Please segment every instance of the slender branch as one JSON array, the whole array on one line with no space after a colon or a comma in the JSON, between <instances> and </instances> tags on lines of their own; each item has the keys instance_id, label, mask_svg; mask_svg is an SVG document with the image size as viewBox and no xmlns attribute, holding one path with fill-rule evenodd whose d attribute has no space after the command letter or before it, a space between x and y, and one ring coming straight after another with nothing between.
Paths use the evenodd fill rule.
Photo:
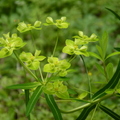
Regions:
<instances>
[{"instance_id":1,"label":"slender branch","mask_svg":"<svg viewBox=\"0 0 120 120\"><path fill-rule=\"evenodd\" d=\"M55 52L58 42L58 38L57 36L56 42L54 47L52 56L54 56Z\"/></svg>"},{"instance_id":2,"label":"slender branch","mask_svg":"<svg viewBox=\"0 0 120 120\"><path fill-rule=\"evenodd\" d=\"M94 115L95 115L96 110L99 104L100 103L98 103L95 108L93 112L92 116L90 120L93 120Z\"/></svg>"},{"instance_id":3,"label":"slender branch","mask_svg":"<svg viewBox=\"0 0 120 120\"><path fill-rule=\"evenodd\" d=\"M29 70L21 60L15 51L14 50L14 55L15 55L17 59L21 64L27 72L33 76L36 80L40 82L36 76L30 71L30 68ZM41 84L42 84L42 83L41 82Z\"/></svg>"},{"instance_id":4,"label":"slender branch","mask_svg":"<svg viewBox=\"0 0 120 120\"><path fill-rule=\"evenodd\" d=\"M90 102L92 103L87 103L78 107L75 108L67 111L63 110L60 109L61 112L67 114L72 113L85 108L93 104L95 104L101 102L103 100L108 98L112 96L114 94L108 94L100 98L93 101Z\"/></svg>"},{"instance_id":5,"label":"slender branch","mask_svg":"<svg viewBox=\"0 0 120 120\"><path fill-rule=\"evenodd\" d=\"M41 68L39 66L39 70L42 81L44 82L44 78L43 77Z\"/></svg>"},{"instance_id":6,"label":"slender branch","mask_svg":"<svg viewBox=\"0 0 120 120\"><path fill-rule=\"evenodd\" d=\"M68 62L71 62L75 59L76 55L72 57Z\"/></svg>"}]
</instances>

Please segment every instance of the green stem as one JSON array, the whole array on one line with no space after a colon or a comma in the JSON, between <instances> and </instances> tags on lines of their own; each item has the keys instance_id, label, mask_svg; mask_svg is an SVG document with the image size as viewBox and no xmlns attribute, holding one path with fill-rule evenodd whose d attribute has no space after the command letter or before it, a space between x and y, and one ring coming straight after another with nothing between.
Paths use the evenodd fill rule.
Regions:
<instances>
[{"instance_id":1,"label":"green stem","mask_svg":"<svg viewBox=\"0 0 120 120\"><path fill-rule=\"evenodd\" d=\"M30 74L38 81L42 84L39 80L30 70L30 68L29 70L21 60L17 54L15 50L14 52L14 56L15 55L17 59L21 64L28 73Z\"/></svg>"},{"instance_id":2,"label":"green stem","mask_svg":"<svg viewBox=\"0 0 120 120\"><path fill-rule=\"evenodd\" d=\"M68 62L71 62L75 59L76 55L72 57Z\"/></svg>"},{"instance_id":3,"label":"green stem","mask_svg":"<svg viewBox=\"0 0 120 120\"><path fill-rule=\"evenodd\" d=\"M53 52L52 56L54 56L55 52L58 42L58 36L56 40L56 41Z\"/></svg>"},{"instance_id":4,"label":"green stem","mask_svg":"<svg viewBox=\"0 0 120 120\"><path fill-rule=\"evenodd\" d=\"M25 98L26 108L29 100L29 88L28 90L24 90L25 94ZM24 71L25 75L24 75L27 82L28 82L28 79L27 78L25 68ZM28 120L30 120L30 115L26 118L28 118Z\"/></svg>"},{"instance_id":5,"label":"green stem","mask_svg":"<svg viewBox=\"0 0 120 120\"><path fill-rule=\"evenodd\" d=\"M104 72L105 74L106 80L108 83L108 76L107 75L105 62L103 61Z\"/></svg>"},{"instance_id":6,"label":"green stem","mask_svg":"<svg viewBox=\"0 0 120 120\"><path fill-rule=\"evenodd\" d=\"M32 37L32 42L34 50L35 51L36 50L36 46L34 41L35 41L34 35L33 34L31 29L30 32L30 33Z\"/></svg>"},{"instance_id":7,"label":"green stem","mask_svg":"<svg viewBox=\"0 0 120 120\"><path fill-rule=\"evenodd\" d=\"M100 103L98 103L95 108L92 115L91 120L93 120L93 118L95 114L97 108L99 104Z\"/></svg>"},{"instance_id":8,"label":"green stem","mask_svg":"<svg viewBox=\"0 0 120 120\"><path fill-rule=\"evenodd\" d=\"M60 109L62 113L63 113L67 114L72 113L85 108L93 104L95 104L101 102L103 100L108 98L112 96L114 94L108 94L100 98L93 101L90 102L92 103L87 103L78 107L75 108L67 111L63 110Z\"/></svg>"},{"instance_id":9,"label":"green stem","mask_svg":"<svg viewBox=\"0 0 120 120\"><path fill-rule=\"evenodd\" d=\"M80 56L83 62L85 69L85 70L87 74L88 84L89 88L89 92L91 93L91 84L90 79L88 75L88 71L84 60L81 54ZM90 94L89 93L90 98L92 98L92 94Z\"/></svg>"},{"instance_id":10,"label":"green stem","mask_svg":"<svg viewBox=\"0 0 120 120\"><path fill-rule=\"evenodd\" d=\"M44 82L44 78L43 77L41 67L39 67L40 77L41 75L42 82Z\"/></svg>"}]
</instances>

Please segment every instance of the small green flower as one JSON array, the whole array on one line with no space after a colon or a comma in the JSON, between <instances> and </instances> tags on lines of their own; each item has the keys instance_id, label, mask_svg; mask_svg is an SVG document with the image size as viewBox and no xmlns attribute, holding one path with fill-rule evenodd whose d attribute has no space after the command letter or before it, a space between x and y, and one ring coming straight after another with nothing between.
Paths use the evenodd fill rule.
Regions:
<instances>
[{"instance_id":1,"label":"small green flower","mask_svg":"<svg viewBox=\"0 0 120 120\"><path fill-rule=\"evenodd\" d=\"M69 54L70 55L75 55L73 54L78 55L82 55L89 56L88 52L87 51L87 46L83 45L85 46L79 46L79 44L74 41L70 40L66 40L66 45L63 49L62 51L65 53Z\"/></svg>"},{"instance_id":2,"label":"small green flower","mask_svg":"<svg viewBox=\"0 0 120 120\"><path fill-rule=\"evenodd\" d=\"M84 35L82 31L80 31L78 32L79 36L76 36L72 37L75 38L75 43L81 45L88 44L90 42L96 42L98 39L96 35L94 34L93 34L89 37L85 35Z\"/></svg>"},{"instance_id":3,"label":"small green flower","mask_svg":"<svg viewBox=\"0 0 120 120\"><path fill-rule=\"evenodd\" d=\"M48 64L45 65L43 71L44 69L44 72L53 73L57 73L60 75L58 76L63 76L67 75L67 70L70 66L70 63L65 60L60 60L56 57L49 57L48 60Z\"/></svg>"},{"instance_id":4,"label":"small green flower","mask_svg":"<svg viewBox=\"0 0 120 120\"><path fill-rule=\"evenodd\" d=\"M3 37L1 38L0 39L0 46L2 49L0 51L0 58L3 58L9 56L14 52L12 51L23 47L26 43L24 42L23 41L20 37L17 36L17 34L12 34L10 38L10 33L6 33L8 34L4 34L3 33L4 39Z\"/></svg>"},{"instance_id":5,"label":"small green flower","mask_svg":"<svg viewBox=\"0 0 120 120\"><path fill-rule=\"evenodd\" d=\"M44 88L43 91L47 94L53 94L60 98L67 99L65 98L69 98L69 94L67 90L67 86L64 85L62 81L56 80L58 81L53 82L49 82Z\"/></svg>"},{"instance_id":6,"label":"small green flower","mask_svg":"<svg viewBox=\"0 0 120 120\"><path fill-rule=\"evenodd\" d=\"M40 65L40 61L44 60L46 57L44 56L39 56L39 55L41 51L36 50L35 53L35 55L31 54L33 53L28 53L22 52L19 57L20 57L21 60L26 63L26 66L32 70L37 70L38 69Z\"/></svg>"},{"instance_id":7,"label":"small green flower","mask_svg":"<svg viewBox=\"0 0 120 120\"><path fill-rule=\"evenodd\" d=\"M41 25L41 21L36 21L33 26L31 24L27 24L23 22L20 22L18 25L17 30L22 33L23 32L29 31L33 29L40 30L41 30L40 25Z\"/></svg>"},{"instance_id":8,"label":"small green flower","mask_svg":"<svg viewBox=\"0 0 120 120\"><path fill-rule=\"evenodd\" d=\"M61 19L56 20L56 21L55 23L51 17L47 17L46 21L47 22L43 24L47 26L50 25L54 25L61 29L64 28L68 28L69 24L70 23L64 22L66 21L66 17L61 17Z\"/></svg>"}]
</instances>

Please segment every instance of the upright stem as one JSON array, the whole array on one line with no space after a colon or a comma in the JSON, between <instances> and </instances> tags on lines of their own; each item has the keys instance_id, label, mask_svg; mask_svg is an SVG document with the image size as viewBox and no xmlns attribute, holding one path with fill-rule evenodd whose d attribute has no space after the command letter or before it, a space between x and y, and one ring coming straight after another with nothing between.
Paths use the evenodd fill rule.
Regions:
<instances>
[{"instance_id":1,"label":"upright stem","mask_svg":"<svg viewBox=\"0 0 120 120\"><path fill-rule=\"evenodd\" d=\"M85 70L87 74L88 83L89 89L90 94L91 92L91 84L90 79L88 75L88 71L84 60L81 54L80 56L83 62L85 69ZM91 99L92 97L91 93L90 95L89 93L90 97Z\"/></svg>"},{"instance_id":2,"label":"upright stem","mask_svg":"<svg viewBox=\"0 0 120 120\"><path fill-rule=\"evenodd\" d=\"M29 89L25 89L24 92L25 92L25 96L26 108L29 100ZM25 69L24 68L25 78L28 83L28 79L27 78ZM30 120L30 115L26 118L28 118L28 120Z\"/></svg>"},{"instance_id":3,"label":"upright stem","mask_svg":"<svg viewBox=\"0 0 120 120\"><path fill-rule=\"evenodd\" d=\"M106 79L107 83L108 81L108 76L107 75L105 62L103 60L103 66Z\"/></svg>"},{"instance_id":4,"label":"upright stem","mask_svg":"<svg viewBox=\"0 0 120 120\"><path fill-rule=\"evenodd\" d=\"M55 52L58 42L58 38L57 36L56 42L54 47L52 56L54 56Z\"/></svg>"},{"instance_id":5,"label":"upright stem","mask_svg":"<svg viewBox=\"0 0 120 120\"><path fill-rule=\"evenodd\" d=\"M32 37L32 42L34 50L35 51L36 50L36 46L34 40L35 42L35 39L32 33L32 30L30 30L30 33Z\"/></svg>"},{"instance_id":6,"label":"upright stem","mask_svg":"<svg viewBox=\"0 0 120 120\"><path fill-rule=\"evenodd\" d=\"M43 77L41 68L39 66L40 77L41 75L42 82L44 82L44 78Z\"/></svg>"}]
</instances>

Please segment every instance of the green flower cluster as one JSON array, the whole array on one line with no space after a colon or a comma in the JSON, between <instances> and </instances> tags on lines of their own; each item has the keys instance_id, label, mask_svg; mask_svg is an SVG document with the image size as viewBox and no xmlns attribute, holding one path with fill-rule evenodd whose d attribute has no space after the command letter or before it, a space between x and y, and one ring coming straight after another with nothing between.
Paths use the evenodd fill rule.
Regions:
<instances>
[{"instance_id":1,"label":"green flower cluster","mask_svg":"<svg viewBox=\"0 0 120 120\"><path fill-rule=\"evenodd\" d=\"M23 42L23 41L19 36L18 38L17 34L12 34L10 38L10 33L6 33L8 34L4 34L3 33L4 39L3 37L1 38L0 39L0 48L1 46L0 54L0 58L3 58L9 56L14 52L12 51L18 49L22 47L27 43Z\"/></svg>"},{"instance_id":2,"label":"green flower cluster","mask_svg":"<svg viewBox=\"0 0 120 120\"><path fill-rule=\"evenodd\" d=\"M87 44L90 42L94 42L98 40L96 35L94 34L93 34L89 37L85 35L84 35L82 31L80 31L78 32L79 36L73 36L75 37L72 37L76 39L74 41L70 40L66 40L66 45L63 49L62 51L65 53L69 54L70 55L76 54L74 55L80 55L89 56L88 52L87 51L87 47L88 49Z\"/></svg>"},{"instance_id":3,"label":"green flower cluster","mask_svg":"<svg viewBox=\"0 0 120 120\"><path fill-rule=\"evenodd\" d=\"M45 65L43 69L45 73L46 72L51 73L56 73L60 76L64 76L67 75L67 71L68 73L67 69L70 67L70 63L68 62L66 61L68 60L63 59L65 60L60 60L56 57L49 57L48 60L48 64Z\"/></svg>"},{"instance_id":4,"label":"green flower cluster","mask_svg":"<svg viewBox=\"0 0 120 120\"><path fill-rule=\"evenodd\" d=\"M69 24L70 23L64 22L66 21L66 17L61 17L61 19L57 19L55 23L51 17L47 17L46 21L47 22L43 24L48 26L49 25L54 25L61 29L64 28L68 28Z\"/></svg>"},{"instance_id":5,"label":"green flower cluster","mask_svg":"<svg viewBox=\"0 0 120 120\"><path fill-rule=\"evenodd\" d=\"M40 65L40 61L44 60L46 57L44 56L39 56L41 52L42 51L36 50L35 53L35 55L31 54L33 53L28 53L22 52L19 57L20 57L21 60L26 63L26 66L32 70L37 70L38 69Z\"/></svg>"},{"instance_id":6,"label":"green flower cluster","mask_svg":"<svg viewBox=\"0 0 120 120\"><path fill-rule=\"evenodd\" d=\"M18 25L17 30L22 33L23 32L25 32L33 29L40 30L41 30L40 24L41 26L41 21L36 21L33 26L31 24L27 24L23 22L20 22Z\"/></svg>"},{"instance_id":7,"label":"green flower cluster","mask_svg":"<svg viewBox=\"0 0 120 120\"><path fill-rule=\"evenodd\" d=\"M55 94L56 96L60 98L65 98L63 99L68 98L69 98L69 94L67 90L67 86L64 85L63 82L64 81L60 81L58 80L54 82L49 82L44 88L44 90L43 88L44 93L49 94Z\"/></svg>"}]
</instances>

